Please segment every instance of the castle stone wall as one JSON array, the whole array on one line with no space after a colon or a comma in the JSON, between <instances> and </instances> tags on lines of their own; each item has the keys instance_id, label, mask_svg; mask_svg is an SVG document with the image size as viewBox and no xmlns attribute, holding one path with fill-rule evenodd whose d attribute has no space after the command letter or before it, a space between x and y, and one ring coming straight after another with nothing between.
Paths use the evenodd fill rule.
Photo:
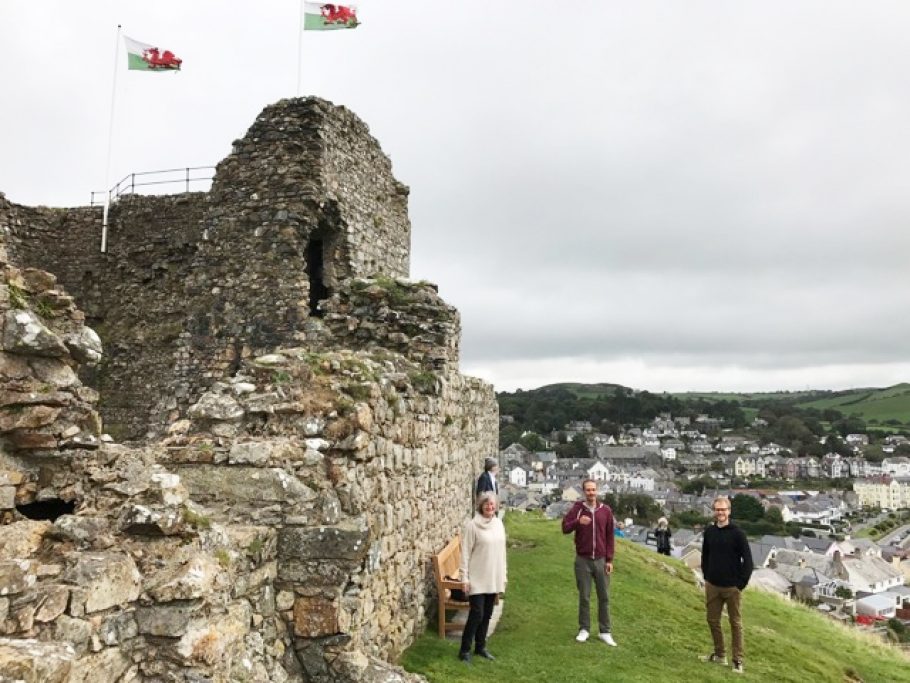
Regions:
<instances>
[{"instance_id":1,"label":"castle stone wall","mask_svg":"<svg viewBox=\"0 0 910 683\"><path fill-rule=\"evenodd\" d=\"M364 123L347 109L313 98L281 101L266 108L218 167L210 192L158 197L127 195L111 206L107 254L100 254L101 208L53 209L21 207L0 200L0 220L10 226L10 248L20 263L54 272L79 303L109 350L102 365L83 379L104 393L100 409L110 432L119 438L139 438L161 432L214 381L235 371L241 358L282 345L306 343L305 322L314 315L310 279L317 276L325 286L323 297L331 296L351 277L407 277L410 236L406 188L391 175L391 164Z\"/></svg>"},{"instance_id":2,"label":"castle stone wall","mask_svg":"<svg viewBox=\"0 0 910 683\"><path fill-rule=\"evenodd\" d=\"M220 165L210 193L122 198L111 209L108 253L99 253L101 210L16 207L0 195L0 316L4 322L0 358L0 680L228 681L402 683L422 680L391 664L425 627L435 599L430 561L472 513L473 486L484 458L497 449L498 410L491 385L458 373L459 316L430 283L408 281L407 189L392 177L390 164L364 124L346 109L308 98L269 106ZM131 445L107 444L95 406L116 440L146 438Z\"/></svg>"}]
</instances>

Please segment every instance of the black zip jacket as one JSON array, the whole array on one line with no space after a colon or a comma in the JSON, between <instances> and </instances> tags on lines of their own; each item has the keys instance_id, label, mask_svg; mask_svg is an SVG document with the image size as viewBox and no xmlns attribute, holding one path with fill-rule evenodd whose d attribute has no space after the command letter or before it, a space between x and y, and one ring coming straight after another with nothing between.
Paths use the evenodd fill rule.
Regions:
<instances>
[{"instance_id":1,"label":"black zip jacket","mask_svg":"<svg viewBox=\"0 0 910 683\"><path fill-rule=\"evenodd\" d=\"M743 531L731 524L722 527L712 524L704 531L701 564L702 573L706 581L718 587L736 587L742 590L748 585L753 569L753 563L748 541Z\"/></svg>"}]
</instances>

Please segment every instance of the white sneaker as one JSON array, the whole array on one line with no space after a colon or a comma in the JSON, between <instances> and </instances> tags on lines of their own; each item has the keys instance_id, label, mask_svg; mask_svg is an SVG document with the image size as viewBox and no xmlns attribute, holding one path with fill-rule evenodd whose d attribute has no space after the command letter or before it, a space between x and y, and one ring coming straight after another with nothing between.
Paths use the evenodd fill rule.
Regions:
<instances>
[{"instance_id":1,"label":"white sneaker","mask_svg":"<svg viewBox=\"0 0 910 683\"><path fill-rule=\"evenodd\" d=\"M610 633L600 633L599 636L600 640L610 646L617 647L617 644Z\"/></svg>"},{"instance_id":2,"label":"white sneaker","mask_svg":"<svg viewBox=\"0 0 910 683\"><path fill-rule=\"evenodd\" d=\"M589 637L589 633L586 629L581 629L576 637L576 642L586 642Z\"/></svg>"}]
</instances>

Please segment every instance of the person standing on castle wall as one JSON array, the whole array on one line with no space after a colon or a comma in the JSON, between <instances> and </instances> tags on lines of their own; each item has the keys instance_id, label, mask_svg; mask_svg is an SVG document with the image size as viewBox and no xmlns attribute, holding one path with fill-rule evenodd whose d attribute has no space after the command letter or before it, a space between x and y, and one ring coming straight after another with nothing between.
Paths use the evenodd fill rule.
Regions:
<instances>
[{"instance_id":1,"label":"person standing on castle wall","mask_svg":"<svg viewBox=\"0 0 910 683\"><path fill-rule=\"evenodd\" d=\"M485 460L484 471L479 477L476 484L475 495L479 495L485 492L491 492L498 496L499 490L498 482L496 480L496 475L499 469L498 463L496 459L488 456Z\"/></svg>"},{"instance_id":2,"label":"person standing on castle wall","mask_svg":"<svg viewBox=\"0 0 910 683\"><path fill-rule=\"evenodd\" d=\"M726 496L720 496L714 499L713 510L715 522L705 529L703 537L701 568L705 582L706 612L714 646L714 653L700 658L706 662L726 665L725 647L721 621L723 608L726 604L731 629L732 641L733 669L734 673L744 673L743 660L744 653L741 608L741 594L749 582L753 568L753 562L747 538L744 532L730 522L731 502Z\"/></svg>"},{"instance_id":3,"label":"person standing on castle wall","mask_svg":"<svg viewBox=\"0 0 910 683\"><path fill-rule=\"evenodd\" d=\"M582 484L584 499L576 502L562 519L562 529L565 534L573 533L576 552L574 569L579 597L578 617L579 631L576 640L581 643L588 640L590 628L590 596L592 579L595 585L598 599L599 639L610 646L618 646L611 633L611 622L609 610L609 591L610 579L613 569L614 545L614 516L609 506L598 501L596 482L587 478Z\"/></svg>"},{"instance_id":4,"label":"person standing on castle wall","mask_svg":"<svg viewBox=\"0 0 910 683\"><path fill-rule=\"evenodd\" d=\"M503 524L497 515L498 502L495 494L487 490L478 497L475 515L466 524L463 532L461 552L461 579L465 584L470 606L469 614L463 632L458 658L470 664L472 641L475 655L492 661L496 658L486 648L488 628L497 596L505 592L507 579L506 550L506 536Z\"/></svg>"},{"instance_id":5,"label":"person standing on castle wall","mask_svg":"<svg viewBox=\"0 0 910 683\"><path fill-rule=\"evenodd\" d=\"M669 556L671 553L671 542L672 534L668 525L668 521L666 517L661 517L658 521L657 526L653 532L656 540L657 552Z\"/></svg>"}]
</instances>

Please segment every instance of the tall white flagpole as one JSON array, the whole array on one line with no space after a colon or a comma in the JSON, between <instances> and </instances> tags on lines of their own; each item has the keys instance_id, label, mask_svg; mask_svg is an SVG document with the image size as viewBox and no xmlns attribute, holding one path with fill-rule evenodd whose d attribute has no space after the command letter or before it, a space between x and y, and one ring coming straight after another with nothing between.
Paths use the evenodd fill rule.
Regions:
<instances>
[{"instance_id":1,"label":"tall white flagpole","mask_svg":"<svg viewBox=\"0 0 910 683\"><path fill-rule=\"evenodd\" d=\"M296 94L298 98L301 93L302 63L302 38L304 30L305 20L304 0L300 0L300 6L298 32L298 50L297 73L297 81Z\"/></svg>"},{"instance_id":2,"label":"tall white flagpole","mask_svg":"<svg viewBox=\"0 0 910 683\"><path fill-rule=\"evenodd\" d=\"M101 244L100 251L105 254L107 247L107 239L108 219L111 199L110 180L110 170L112 153L114 122L116 89L118 69L117 67L119 56L121 25L118 23L115 43L114 60L114 67L109 122L109 129L107 154L105 176L105 187L107 190L107 197L104 205L103 214Z\"/></svg>"}]
</instances>

